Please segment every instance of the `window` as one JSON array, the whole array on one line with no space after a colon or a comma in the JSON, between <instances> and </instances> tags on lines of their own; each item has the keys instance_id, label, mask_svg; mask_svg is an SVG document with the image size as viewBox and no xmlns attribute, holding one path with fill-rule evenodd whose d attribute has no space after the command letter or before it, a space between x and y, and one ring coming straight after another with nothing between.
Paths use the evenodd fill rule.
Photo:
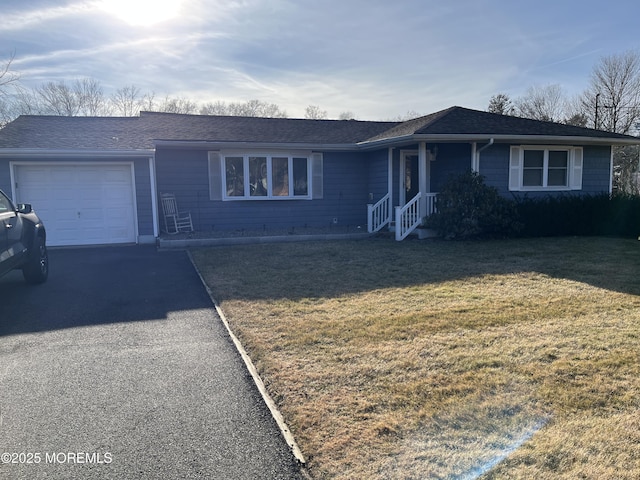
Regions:
<instances>
[{"instance_id":1,"label":"window","mask_svg":"<svg viewBox=\"0 0 640 480\"><path fill-rule=\"evenodd\" d=\"M578 147L574 148L569 147L513 146L511 150L509 180L509 189L513 191L575 190L580 190L582 186L582 148Z\"/></svg>"},{"instance_id":2,"label":"window","mask_svg":"<svg viewBox=\"0 0 640 480\"><path fill-rule=\"evenodd\" d=\"M2 213L13 210L10 200L6 197L0 192L0 213Z\"/></svg>"},{"instance_id":3,"label":"window","mask_svg":"<svg viewBox=\"0 0 640 480\"><path fill-rule=\"evenodd\" d=\"M306 155L286 154L241 154L209 152L209 161L210 200L274 200L322 198L322 153L310 153Z\"/></svg>"}]
</instances>

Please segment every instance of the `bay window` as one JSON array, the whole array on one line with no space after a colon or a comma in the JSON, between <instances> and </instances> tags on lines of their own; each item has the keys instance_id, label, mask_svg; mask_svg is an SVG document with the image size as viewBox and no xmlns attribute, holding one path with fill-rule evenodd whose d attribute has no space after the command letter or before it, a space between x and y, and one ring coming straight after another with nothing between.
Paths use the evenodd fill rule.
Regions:
<instances>
[{"instance_id":1,"label":"bay window","mask_svg":"<svg viewBox=\"0 0 640 480\"><path fill-rule=\"evenodd\" d=\"M209 166L210 196L212 200L273 200L322 198L322 153L292 154L260 154L213 152L209 152Z\"/></svg>"}]
</instances>

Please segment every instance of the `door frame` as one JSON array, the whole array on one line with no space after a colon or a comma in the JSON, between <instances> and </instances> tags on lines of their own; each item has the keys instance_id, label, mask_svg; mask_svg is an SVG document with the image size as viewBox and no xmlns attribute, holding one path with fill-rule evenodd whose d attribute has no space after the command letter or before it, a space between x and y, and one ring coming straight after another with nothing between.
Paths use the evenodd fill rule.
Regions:
<instances>
[{"instance_id":1,"label":"door frame","mask_svg":"<svg viewBox=\"0 0 640 480\"><path fill-rule=\"evenodd\" d=\"M399 169L399 205L402 206L406 205L407 201L412 199L406 199L406 180L405 182L406 165L409 157L413 156L417 157L418 163L418 169L416 172L416 178L412 177L411 181L416 183L418 186L418 191L420 191L419 178L419 172L420 168L419 161L419 151L416 149L409 149L405 150L400 150Z\"/></svg>"}]
</instances>

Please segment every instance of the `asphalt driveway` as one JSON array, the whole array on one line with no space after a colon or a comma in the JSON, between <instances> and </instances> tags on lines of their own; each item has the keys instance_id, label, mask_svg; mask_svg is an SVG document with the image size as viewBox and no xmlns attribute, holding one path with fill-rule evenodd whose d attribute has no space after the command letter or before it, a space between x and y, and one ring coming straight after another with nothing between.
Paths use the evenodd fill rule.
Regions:
<instances>
[{"instance_id":1,"label":"asphalt driveway","mask_svg":"<svg viewBox=\"0 0 640 480\"><path fill-rule=\"evenodd\" d=\"M0 279L0 479L66 479L83 478L143 479L150 478L213 479L291 479L300 477L295 461L218 317L206 292L184 252L158 252L152 246L62 249L50 251L51 272L48 282L39 286L27 286L18 271Z\"/></svg>"}]
</instances>

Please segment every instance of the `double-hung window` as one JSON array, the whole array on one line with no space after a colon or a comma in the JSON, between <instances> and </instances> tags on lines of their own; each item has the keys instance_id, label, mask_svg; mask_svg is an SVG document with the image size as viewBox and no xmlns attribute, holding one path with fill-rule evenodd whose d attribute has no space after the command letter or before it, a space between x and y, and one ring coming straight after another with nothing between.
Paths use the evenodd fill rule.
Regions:
<instances>
[{"instance_id":1,"label":"double-hung window","mask_svg":"<svg viewBox=\"0 0 640 480\"><path fill-rule=\"evenodd\" d=\"M582 188L582 148L566 147L520 146L511 147L509 182L510 191L578 190Z\"/></svg>"},{"instance_id":2,"label":"double-hung window","mask_svg":"<svg viewBox=\"0 0 640 480\"><path fill-rule=\"evenodd\" d=\"M209 152L210 196L212 200L277 200L322 198L322 155L317 153L278 153L268 154Z\"/></svg>"}]
</instances>

